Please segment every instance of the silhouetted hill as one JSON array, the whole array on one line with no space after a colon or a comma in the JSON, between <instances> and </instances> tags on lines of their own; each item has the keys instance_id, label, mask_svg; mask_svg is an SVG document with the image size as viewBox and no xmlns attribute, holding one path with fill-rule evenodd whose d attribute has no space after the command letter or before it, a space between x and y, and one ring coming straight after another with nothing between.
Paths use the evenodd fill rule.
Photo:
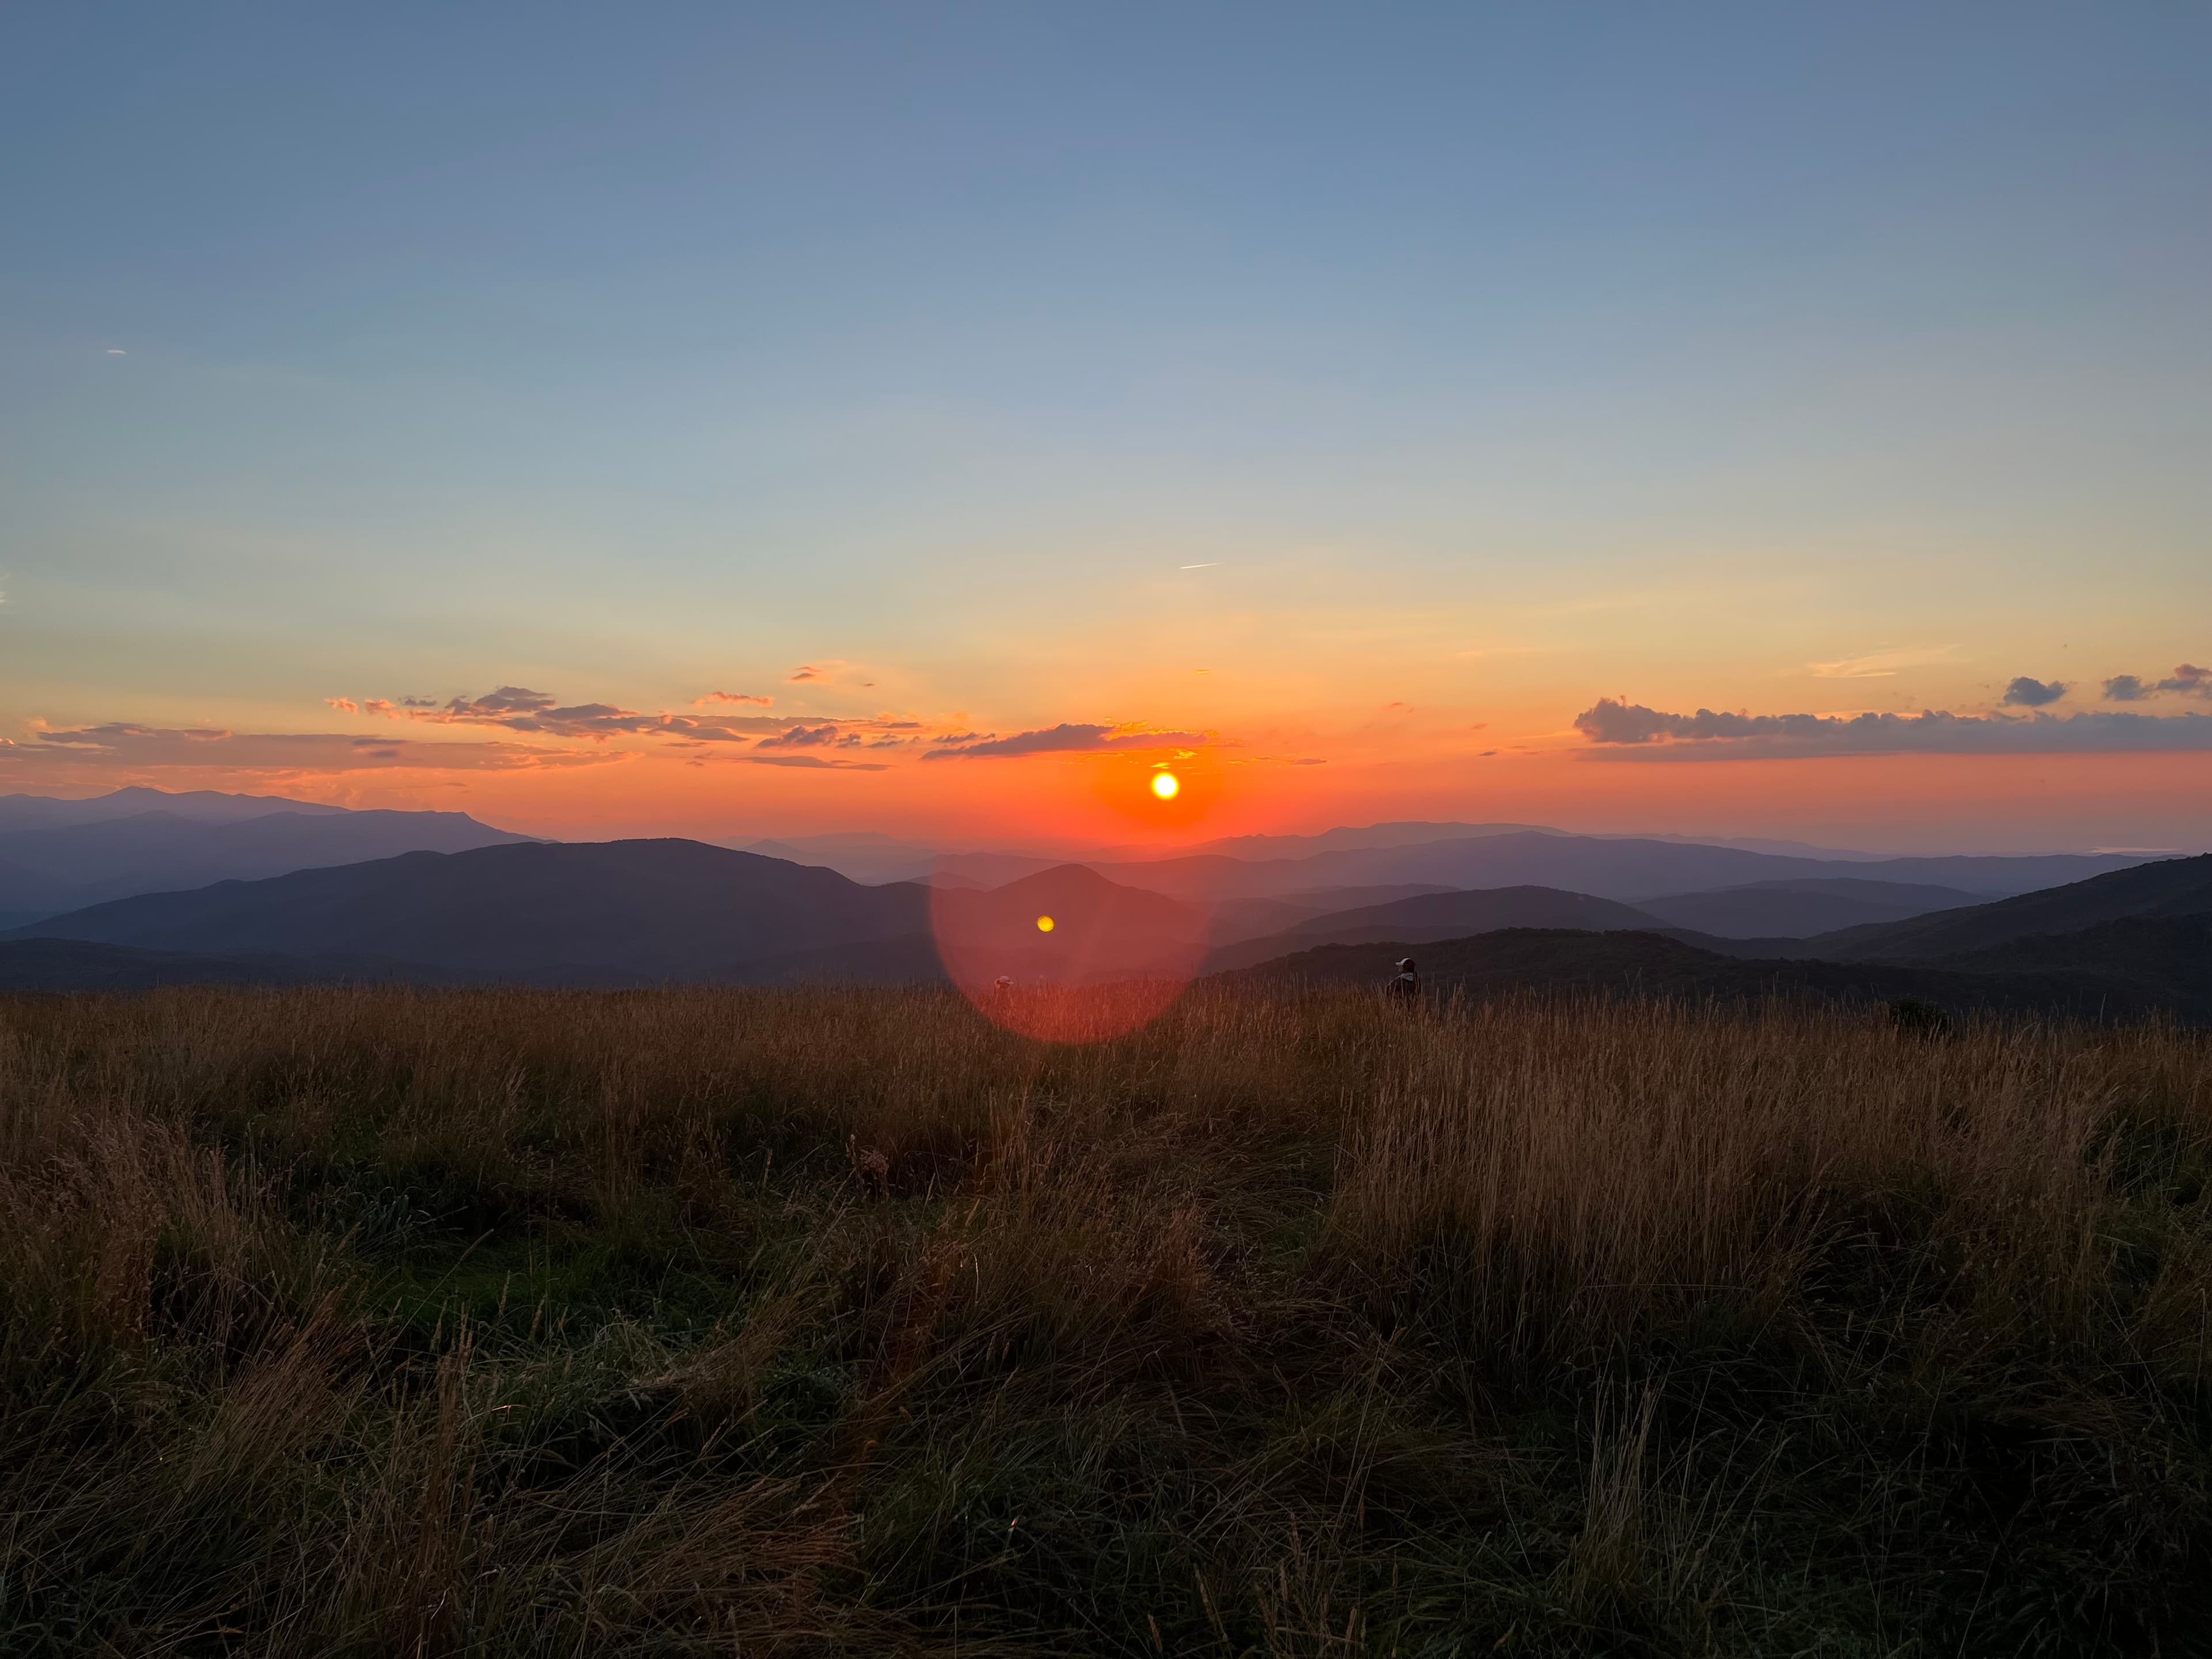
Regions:
<instances>
[{"instance_id":1,"label":"silhouetted hill","mask_svg":"<svg viewBox=\"0 0 2212 1659\"><path fill-rule=\"evenodd\" d=\"M220 805L210 817L163 809L0 829L0 912L31 916L52 915L130 895L200 887L221 880L256 879L302 869L386 858L410 851L451 852L526 842L530 838L492 828L461 813L300 808L296 804L261 802L251 798L215 796ZM283 808L241 817L225 809L240 800ZM115 797L94 803L64 803L102 807ZM125 792L161 798L156 791Z\"/></svg>"},{"instance_id":2,"label":"silhouetted hill","mask_svg":"<svg viewBox=\"0 0 2212 1659\"><path fill-rule=\"evenodd\" d=\"M679 839L575 844L525 843L446 854L423 853L251 882L225 882L193 891L138 896L50 919L15 933L208 954L347 955L415 963L444 975L543 982L647 982L667 979L782 978L776 963L811 951L908 939L927 933L927 890L916 884L865 887L837 873Z\"/></svg>"},{"instance_id":3,"label":"silhouetted hill","mask_svg":"<svg viewBox=\"0 0 2212 1659\"><path fill-rule=\"evenodd\" d=\"M1985 902L1986 895L1954 888L1845 877L1789 878L1638 901L1637 908L1671 926L1729 939L1803 938L1853 927L1899 921L1935 911Z\"/></svg>"},{"instance_id":4,"label":"silhouetted hill","mask_svg":"<svg viewBox=\"0 0 2212 1659\"><path fill-rule=\"evenodd\" d=\"M1808 954L1844 961L1919 961L1983 950L2039 935L2069 933L2109 921L2141 918L2212 914L2212 854L2195 858L2165 860L1992 903L1946 911L1900 922L1852 928L1806 940Z\"/></svg>"},{"instance_id":5,"label":"silhouetted hill","mask_svg":"<svg viewBox=\"0 0 2212 1659\"><path fill-rule=\"evenodd\" d=\"M1788 997L1863 1001L1917 997L1958 1012L1974 1010L2083 1018L2133 1019L2166 1013L2197 1023L2212 1022L2212 994L2202 981L2154 988L2095 973L2059 969L1972 973L1894 963L1747 959L1722 956L1656 933L1511 929L1457 940L1329 945L1290 956L1228 976L1263 983L1348 983L1382 988L1400 956L1413 954L1431 996L1493 994L1518 989L1654 995L1687 1000Z\"/></svg>"},{"instance_id":6,"label":"silhouetted hill","mask_svg":"<svg viewBox=\"0 0 2212 1659\"><path fill-rule=\"evenodd\" d=\"M1911 858L1861 861L1831 860L1657 839L1584 837L1546 831L1512 831L1437 842L1329 851L1293 859L1244 860L1214 854L1096 866L1113 880L1194 902L1242 896L1284 896L1329 886L1423 883L1464 890L1541 885L1625 902L1777 880L1832 878L1940 885L1995 897L2028 891L2141 863L2133 854Z\"/></svg>"},{"instance_id":7,"label":"silhouetted hill","mask_svg":"<svg viewBox=\"0 0 2212 1659\"><path fill-rule=\"evenodd\" d=\"M1452 892L1453 889L1433 884L1402 884L1368 887L1324 889L1285 896L1262 896L1225 900L1206 906L1209 939L1217 948L1232 945L1247 939L1277 933L1323 915L1370 907L1424 895Z\"/></svg>"},{"instance_id":8,"label":"silhouetted hill","mask_svg":"<svg viewBox=\"0 0 2212 1659\"><path fill-rule=\"evenodd\" d=\"M1929 958L1926 965L1947 970L1980 975L2065 973L2090 975L2163 997L2212 998L2212 915L2124 918L2067 933L2030 936L1990 947Z\"/></svg>"},{"instance_id":9,"label":"silhouetted hill","mask_svg":"<svg viewBox=\"0 0 2212 1659\"><path fill-rule=\"evenodd\" d=\"M1392 941L1410 945L1510 928L1580 929L1593 932L1651 929L1655 920L1642 910L1605 899L1543 887L1525 886L1419 896L1313 918L1282 932L1218 950L1206 961L1210 972L1242 968L1324 945Z\"/></svg>"}]
</instances>

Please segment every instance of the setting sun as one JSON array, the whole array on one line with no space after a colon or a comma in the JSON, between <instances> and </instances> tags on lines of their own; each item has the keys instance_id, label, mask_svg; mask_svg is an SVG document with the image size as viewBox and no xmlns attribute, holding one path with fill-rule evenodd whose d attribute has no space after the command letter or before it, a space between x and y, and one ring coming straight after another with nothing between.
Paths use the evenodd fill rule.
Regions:
<instances>
[{"instance_id":1,"label":"setting sun","mask_svg":"<svg viewBox=\"0 0 2212 1659\"><path fill-rule=\"evenodd\" d=\"M1173 799L1178 793L1180 787L1179 781L1172 773L1163 771L1156 774L1152 780L1151 787L1153 793L1162 800Z\"/></svg>"},{"instance_id":2,"label":"setting sun","mask_svg":"<svg viewBox=\"0 0 2212 1659\"><path fill-rule=\"evenodd\" d=\"M1041 933L1051 933L1055 926L1054 918L1048 914L1037 916L1036 926Z\"/></svg>"}]
</instances>

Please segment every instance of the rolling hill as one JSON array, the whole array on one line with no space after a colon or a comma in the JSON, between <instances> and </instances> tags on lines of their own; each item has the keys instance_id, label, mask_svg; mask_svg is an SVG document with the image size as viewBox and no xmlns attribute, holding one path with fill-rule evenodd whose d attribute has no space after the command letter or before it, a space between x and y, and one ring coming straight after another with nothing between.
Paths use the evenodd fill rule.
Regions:
<instances>
[{"instance_id":1,"label":"rolling hill","mask_svg":"<svg viewBox=\"0 0 2212 1659\"><path fill-rule=\"evenodd\" d=\"M433 976L556 982L649 982L672 979L771 980L787 976L787 959L870 945L911 963L913 940L928 934L927 890L915 884L866 888L836 872L678 839L571 844L525 843L446 854L427 853L112 902L34 924L11 937L60 939L205 955L271 954L307 957L346 957L416 966Z\"/></svg>"},{"instance_id":2,"label":"rolling hill","mask_svg":"<svg viewBox=\"0 0 2212 1659\"><path fill-rule=\"evenodd\" d=\"M1805 938L1853 927L1899 921L1935 911L1984 902L1987 896L1955 888L1845 877L1788 878L1638 901L1637 908L1670 926L1722 938L1745 939Z\"/></svg>"},{"instance_id":3,"label":"rolling hill","mask_svg":"<svg viewBox=\"0 0 2212 1659\"><path fill-rule=\"evenodd\" d=\"M1225 971L1324 945L1389 941L1409 946L1436 939L1455 939L1508 928L1577 929L1594 933L1618 930L1650 930L1656 926L1653 917L1638 909L1613 901L1544 887L1523 886L1415 896L1385 903L1317 916L1276 933L1217 950L1206 961L1209 971Z\"/></svg>"},{"instance_id":4,"label":"rolling hill","mask_svg":"<svg viewBox=\"0 0 2212 1659\"><path fill-rule=\"evenodd\" d=\"M1990 903L1939 912L1907 921L1842 930L1806 940L1807 953L1839 961L1925 961L1982 951L2041 935L2070 934L2100 924L2133 919L2212 915L2212 854L2192 858L2165 860Z\"/></svg>"}]
</instances>

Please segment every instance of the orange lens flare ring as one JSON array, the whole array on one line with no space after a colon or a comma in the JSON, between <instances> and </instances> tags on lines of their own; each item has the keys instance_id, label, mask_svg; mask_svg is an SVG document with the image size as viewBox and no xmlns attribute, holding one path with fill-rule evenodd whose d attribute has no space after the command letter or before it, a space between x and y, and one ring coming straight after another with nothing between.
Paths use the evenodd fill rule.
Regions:
<instances>
[{"instance_id":1,"label":"orange lens flare ring","mask_svg":"<svg viewBox=\"0 0 2212 1659\"><path fill-rule=\"evenodd\" d=\"M1158 894L1122 886L1082 866L1066 866L987 890L957 884L940 869L931 882L929 908L933 944L946 974L972 1006L994 1024L1024 1036L1053 1042L1083 1043L1110 1039L1143 1027L1170 1007L1196 973L1208 949L1204 912Z\"/></svg>"}]
</instances>

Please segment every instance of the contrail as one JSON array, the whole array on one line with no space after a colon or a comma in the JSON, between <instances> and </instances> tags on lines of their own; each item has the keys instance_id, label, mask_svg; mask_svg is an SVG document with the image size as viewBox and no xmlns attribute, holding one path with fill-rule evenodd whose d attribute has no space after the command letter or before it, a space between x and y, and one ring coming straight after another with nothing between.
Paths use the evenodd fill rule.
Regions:
<instances>
[{"instance_id":1,"label":"contrail","mask_svg":"<svg viewBox=\"0 0 2212 1659\"><path fill-rule=\"evenodd\" d=\"M1225 562L1207 562L1200 563L1183 564L1179 568L1182 570L1192 570L1218 567Z\"/></svg>"}]
</instances>

